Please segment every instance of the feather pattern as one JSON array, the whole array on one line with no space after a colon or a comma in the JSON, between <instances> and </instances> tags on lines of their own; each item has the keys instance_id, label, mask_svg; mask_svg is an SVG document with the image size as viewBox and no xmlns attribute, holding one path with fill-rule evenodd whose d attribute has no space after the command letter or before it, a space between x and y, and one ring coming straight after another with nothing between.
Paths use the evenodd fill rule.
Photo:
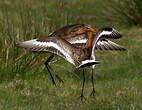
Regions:
<instances>
[{"instance_id":1,"label":"feather pattern","mask_svg":"<svg viewBox=\"0 0 142 110\"><path fill-rule=\"evenodd\" d=\"M66 44L66 42L64 42L64 40L53 37L48 37L45 42L38 40L40 39L35 39L27 41L17 44L18 47L20 47L31 50L32 51L37 51L50 52L58 55L62 57L71 63L74 64L73 60L70 55L68 51L68 48L64 48L63 46L65 45L62 45L63 43Z\"/></svg>"},{"instance_id":2,"label":"feather pattern","mask_svg":"<svg viewBox=\"0 0 142 110\"><path fill-rule=\"evenodd\" d=\"M27 41L17 44L18 47L20 47L28 49L33 51L37 51L50 52L58 55L62 57L66 60L71 63L77 67L83 67L89 65L89 66L97 64L97 63L95 60L95 50L125 50L124 48L117 44L111 41L106 39L107 38L115 39L120 37L122 35L115 30L111 28L104 28L100 30L94 35L94 38L93 47L90 52L90 49L78 48L79 45L85 45L87 41L86 35L84 34L82 34L72 38L68 38L59 36L57 36L58 31L56 34L50 34L55 36L53 37L50 36L46 37L42 37L40 38Z\"/></svg>"},{"instance_id":3,"label":"feather pattern","mask_svg":"<svg viewBox=\"0 0 142 110\"><path fill-rule=\"evenodd\" d=\"M73 32L74 32L80 28L86 25L84 24L71 24L73 25L68 25L59 29L58 29L49 35L50 37L61 36L59 37L64 37L72 33Z\"/></svg>"},{"instance_id":4,"label":"feather pattern","mask_svg":"<svg viewBox=\"0 0 142 110\"><path fill-rule=\"evenodd\" d=\"M122 37L121 33L114 29L109 27L104 27L106 28L102 28L101 27L100 32L102 35L99 36L101 36L107 38L105 37L112 39L118 39Z\"/></svg>"}]
</instances>

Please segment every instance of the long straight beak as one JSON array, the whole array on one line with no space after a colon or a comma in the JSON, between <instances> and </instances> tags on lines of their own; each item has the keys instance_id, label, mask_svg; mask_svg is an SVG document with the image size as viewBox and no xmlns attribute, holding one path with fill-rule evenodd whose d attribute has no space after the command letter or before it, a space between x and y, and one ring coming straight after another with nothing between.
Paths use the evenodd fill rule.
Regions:
<instances>
[{"instance_id":1,"label":"long straight beak","mask_svg":"<svg viewBox=\"0 0 142 110\"><path fill-rule=\"evenodd\" d=\"M98 31L94 30L96 29L92 29L92 33L93 31L94 33Z\"/></svg>"}]
</instances>

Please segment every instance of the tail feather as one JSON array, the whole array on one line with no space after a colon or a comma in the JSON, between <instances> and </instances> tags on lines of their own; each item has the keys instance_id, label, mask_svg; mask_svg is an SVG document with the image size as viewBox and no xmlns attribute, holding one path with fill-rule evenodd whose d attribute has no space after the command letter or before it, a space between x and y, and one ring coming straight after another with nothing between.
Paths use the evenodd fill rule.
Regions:
<instances>
[{"instance_id":1,"label":"tail feather","mask_svg":"<svg viewBox=\"0 0 142 110\"><path fill-rule=\"evenodd\" d=\"M100 62L99 61L91 60L84 60L86 61L82 61L82 63L76 68L79 69L84 68L90 66L97 65L95 64L100 64Z\"/></svg>"}]
</instances>

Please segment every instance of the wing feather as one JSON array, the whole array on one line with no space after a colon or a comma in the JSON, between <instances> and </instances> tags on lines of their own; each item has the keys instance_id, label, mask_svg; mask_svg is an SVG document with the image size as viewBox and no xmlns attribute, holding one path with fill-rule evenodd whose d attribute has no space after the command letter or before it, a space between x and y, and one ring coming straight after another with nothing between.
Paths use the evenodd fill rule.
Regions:
<instances>
[{"instance_id":1,"label":"wing feather","mask_svg":"<svg viewBox=\"0 0 142 110\"><path fill-rule=\"evenodd\" d=\"M61 51L56 48L54 48L56 47L52 45L50 46L48 42L41 42L37 40L39 39L34 39L32 40L27 41L17 44L18 48L19 47L31 50L32 51L36 51L40 52L41 51L46 52L50 52L58 55L64 58L65 58L65 57L62 52L59 52Z\"/></svg>"},{"instance_id":2,"label":"wing feather","mask_svg":"<svg viewBox=\"0 0 142 110\"><path fill-rule=\"evenodd\" d=\"M100 31L101 31L101 35L100 36L104 38L117 39L121 38L122 37L121 33L114 29L109 27L104 27L106 28L101 28Z\"/></svg>"}]
</instances>

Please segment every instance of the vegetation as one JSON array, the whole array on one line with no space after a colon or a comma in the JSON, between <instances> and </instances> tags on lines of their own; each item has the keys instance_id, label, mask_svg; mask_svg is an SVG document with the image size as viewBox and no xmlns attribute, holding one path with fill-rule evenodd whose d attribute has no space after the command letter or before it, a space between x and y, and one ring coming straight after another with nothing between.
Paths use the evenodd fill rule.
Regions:
<instances>
[{"instance_id":1,"label":"vegetation","mask_svg":"<svg viewBox=\"0 0 142 110\"><path fill-rule=\"evenodd\" d=\"M110 20L116 23L121 24L123 23L124 24L131 26L135 25L138 26L142 26L142 1L140 0L122 0L124 1L120 0L112 0L108 3L108 7L106 7L106 3L104 7L105 7L107 8L103 11L104 19Z\"/></svg>"},{"instance_id":2,"label":"vegetation","mask_svg":"<svg viewBox=\"0 0 142 110\"><path fill-rule=\"evenodd\" d=\"M0 3L0 70L0 110L6 110L17 109L26 110L37 109L35 110L56 109L72 109L105 110L114 110L118 109L131 110L141 110L142 108L141 101L142 103L142 74L141 70L142 66L142 49L140 49L142 45L142 28L140 27L142 23L141 19L142 13L142 6L140 0L128 0L119 2L119 0L113 0L110 5L106 0L103 3L98 0L87 0L89 1L81 0L55 0L34 0L1 0ZM75 23L82 23L89 24L95 28L99 28L107 25L112 26L124 34L124 38L116 42L124 46L129 50L125 52L97 52L97 59L102 63L96 67L94 71L95 77L95 87L97 92L95 97L90 96L92 89L90 74L90 67L86 71L86 76L85 95L88 100L83 103L78 98L81 92L82 76L81 72L73 73L74 67L59 57L54 58L50 65L54 68L55 72L59 74L65 82L63 83L58 83L57 87L53 86L49 75L44 65L44 61L49 57L50 53L47 54L30 52L16 47L16 43L19 42L47 35L56 29L68 24L72 24ZM125 4L129 3L129 5Z\"/></svg>"}]
</instances>

